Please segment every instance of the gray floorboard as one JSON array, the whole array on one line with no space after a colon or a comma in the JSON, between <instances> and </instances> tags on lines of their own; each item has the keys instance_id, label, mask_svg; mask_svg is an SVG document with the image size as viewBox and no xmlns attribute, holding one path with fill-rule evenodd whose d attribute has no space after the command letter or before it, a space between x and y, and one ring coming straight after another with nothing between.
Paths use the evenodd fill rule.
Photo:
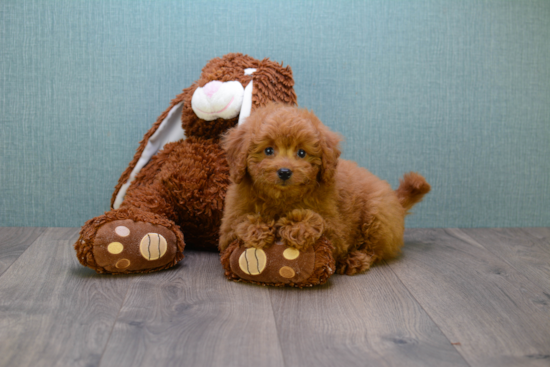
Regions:
<instances>
[{"instance_id":1,"label":"gray floorboard","mask_svg":"<svg viewBox=\"0 0 550 367\"><path fill-rule=\"evenodd\" d=\"M2 275L11 265L47 228L5 227L0 227L0 275Z\"/></svg>"},{"instance_id":2,"label":"gray floorboard","mask_svg":"<svg viewBox=\"0 0 550 367\"><path fill-rule=\"evenodd\" d=\"M226 281L217 254L188 251L182 263L170 270L149 274L126 276L100 275L78 264L72 244L78 235L78 229L0 228L0 367L23 366L202 366L412 366L550 366L550 293L549 288L550 228L464 230L444 229L407 230L403 256L388 263L376 266L367 273L353 277L333 276L326 286L302 290L263 287Z\"/></svg>"},{"instance_id":3,"label":"gray floorboard","mask_svg":"<svg viewBox=\"0 0 550 367\"><path fill-rule=\"evenodd\" d=\"M201 253L188 251L182 265L174 269L139 277L130 285L128 296L121 310L100 366L280 366L284 365L267 288L226 281L217 253Z\"/></svg>"},{"instance_id":4,"label":"gray floorboard","mask_svg":"<svg viewBox=\"0 0 550 367\"><path fill-rule=\"evenodd\" d=\"M430 229L426 230L408 230L406 236L406 244L403 256L389 265L451 342L455 343L457 349L472 366L548 366L550 359L550 305L538 301L545 296L544 291L511 266L465 234L465 230Z\"/></svg>"},{"instance_id":5,"label":"gray floorboard","mask_svg":"<svg viewBox=\"0 0 550 367\"><path fill-rule=\"evenodd\" d=\"M14 263L0 278L0 366L97 366L122 303L127 289L128 277L99 276L94 272L79 265L72 244L78 236L78 229L51 228L44 232Z\"/></svg>"},{"instance_id":6,"label":"gray floorboard","mask_svg":"<svg viewBox=\"0 0 550 367\"><path fill-rule=\"evenodd\" d=\"M502 259L513 267L520 273L524 275L534 283L545 290L546 296L541 301L550 303L550 234L545 235L538 229L508 228L500 229L476 229L462 230L464 235L481 244L492 253Z\"/></svg>"},{"instance_id":7,"label":"gray floorboard","mask_svg":"<svg viewBox=\"0 0 550 367\"><path fill-rule=\"evenodd\" d=\"M332 277L328 286L303 290L270 289L271 296L286 365L293 366L469 366L462 357L394 274L388 266L376 266L367 273L351 277L345 276Z\"/></svg>"}]
</instances>

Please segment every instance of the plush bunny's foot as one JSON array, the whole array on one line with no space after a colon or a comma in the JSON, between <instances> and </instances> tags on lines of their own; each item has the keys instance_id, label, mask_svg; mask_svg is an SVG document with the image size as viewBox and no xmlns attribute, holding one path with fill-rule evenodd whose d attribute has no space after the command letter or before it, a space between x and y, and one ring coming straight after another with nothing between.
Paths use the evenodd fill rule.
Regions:
<instances>
[{"instance_id":1,"label":"plush bunny's foot","mask_svg":"<svg viewBox=\"0 0 550 367\"><path fill-rule=\"evenodd\" d=\"M129 219L111 222L104 225L98 230L93 247L94 257L97 265L112 273L121 273L140 272L163 267L174 260L176 252L176 237L173 232L162 226L141 222L136 222Z\"/></svg>"},{"instance_id":2,"label":"plush bunny's foot","mask_svg":"<svg viewBox=\"0 0 550 367\"><path fill-rule=\"evenodd\" d=\"M184 245L182 236L174 225L172 229L168 227L172 222L165 220L155 220L167 223L157 224L130 219L109 220L110 213L90 221L84 226L79 239L75 244L78 259L82 264L91 268L100 273L139 273L155 271L171 267L183 258L183 249Z\"/></svg>"},{"instance_id":3,"label":"plush bunny's foot","mask_svg":"<svg viewBox=\"0 0 550 367\"><path fill-rule=\"evenodd\" d=\"M321 237L314 245L303 251L285 245L281 242L277 242L271 246L261 249L251 247L247 248L241 241L235 241L225 250L221 254L221 262L225 269L225 274L228 279L265 285L280 286L307 287L324 284L333 273L335 269L335 263L332 253L332 246L326 238Z\"/></svg>"}]
</instances>

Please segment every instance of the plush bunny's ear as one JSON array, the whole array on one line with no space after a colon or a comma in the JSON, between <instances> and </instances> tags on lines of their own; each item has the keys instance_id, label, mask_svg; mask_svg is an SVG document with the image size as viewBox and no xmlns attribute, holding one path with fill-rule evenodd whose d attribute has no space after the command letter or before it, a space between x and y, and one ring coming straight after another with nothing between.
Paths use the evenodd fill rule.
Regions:
<instances>
[{"instance_id":1,"label":"plush bunny's ear","mask_svg":"<svg viewBox=\"0 0 550 367\"><path fill-rule=\"evenodd\" d=\"M129 166L120 178L114 193L111 204L114 209L118 209L122 203L127 190L135 178L141 170L151 159L151 158L167 144L178 140L185 139L185 134L182 128L181 118L183 107L183 102L178 103L176 99L172 104L172 106L164 112L153 126L145 135L132 161Z\"/></svg>"},{"instance_id":2,"label":"plush bunny's ear","mask_svg":"<svg viewBox=\"0 0 550 367\"><path fill-rule=\"evenodd\" d=\"M118 209L122 203L125 195L132 182L142 169L151 159L155 154L163 148L165 144L186 138L182 127L181 118L183 107L183 92L173 101L171 106L161 115L153 126L145 135L131 163L119 180L112 198L111 204L114 209ZM241 94L242 102L239 114L239 124L242 124L246 118L250 115L252 106L253 83L251 80ZM244 75L251 75L256 69L246 69Z\"/></svg>"},{"instance_id":3,"label":"plush bunny's ear","mask_svg":"<svg viewBox=\"0 0 550 367\"><path fill-rule=\"evenodd\" d=\"M253 83L251 80L245 89L244 88L244 93L242 105L238 121L238 125L241 125L246 119L246 118L250 116L252 105ZM245 69L245 75L251 75L256 69ZM252 70L247 73L247 70Z\"/></svg>"}]
</instances>

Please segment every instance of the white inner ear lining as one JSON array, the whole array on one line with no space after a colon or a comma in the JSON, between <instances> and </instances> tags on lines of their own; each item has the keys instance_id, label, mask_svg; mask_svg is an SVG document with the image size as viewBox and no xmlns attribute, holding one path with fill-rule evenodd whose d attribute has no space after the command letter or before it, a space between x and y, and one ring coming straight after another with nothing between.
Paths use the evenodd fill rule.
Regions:
<instances>
[{"instance_id":1,"label":"white inner ear lining","mask_svg":"<svg viewBox=\"0 0 550 367\"><path fill-rule=\"evenodd\" d=\"M185 134L181 124L181 118L183 107L183 101L172 108L165 119L161 123L155 133L150 137L144 150L136 165L132 171L128 180L121 187L117 195L113 204L113 209L118 209L122 203L127 190L140 171L158 151L162 150L165 145L171 142L177 141L185 138Z\"/></svg>"},{"instance_id":2,"label":"white inner ear lining","mask_svg":"<svg viewBox=\"0 0 550 367\"><path fill-rule=\"evenodd\" d=\"M250 116L252 104L253 81L251 80L244 90L244 94L243 99L241 110L239 116L238 125L240 125L244 122L246 118Z\"/></svg>"}]
</instances>

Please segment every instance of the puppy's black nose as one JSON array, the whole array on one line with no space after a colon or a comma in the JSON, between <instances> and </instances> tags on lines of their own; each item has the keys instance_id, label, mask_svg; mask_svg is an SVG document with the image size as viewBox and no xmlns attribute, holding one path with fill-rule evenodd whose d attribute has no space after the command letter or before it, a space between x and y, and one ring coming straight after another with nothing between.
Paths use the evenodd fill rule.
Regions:
<instances>
[{"instance_id":1,"label":"puppy's black nose","mask_svg":"<svg viewBox=\"0 0 550 367\"><path fill-rule=\"evenodd\" d=\"M277 171L277 172L280 179L285 180L289 179L291 177L292 173L292 172L290 169L286 168L282 168Z\"/></svg>"}]
</instances>

